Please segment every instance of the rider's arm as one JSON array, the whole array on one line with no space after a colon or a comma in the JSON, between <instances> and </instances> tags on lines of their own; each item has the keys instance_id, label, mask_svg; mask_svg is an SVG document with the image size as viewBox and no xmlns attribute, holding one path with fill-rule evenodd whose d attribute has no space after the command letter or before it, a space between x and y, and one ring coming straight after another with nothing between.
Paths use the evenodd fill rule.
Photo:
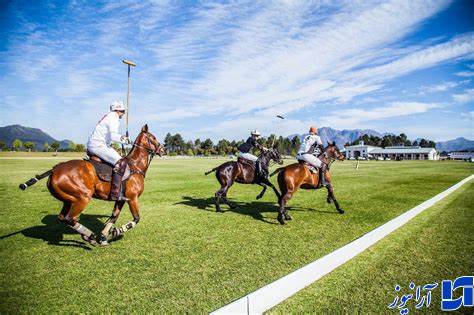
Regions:
<instances>
[{"instance_id":1,"label":"rider's arm","mask_svg":"<svg viewBox=\"0 0 474 315\"><path fill-rule=\"evenodd\" d=\"M316 136L316 140L315 142L317 146L318 146L322 153L324 151L324 147L320 137L318 136Z\"/></svg>"},{"instance_id":2,"label":"rider's arm","mask_svg":"<svg viewBox=\"0 0 474 315\"><path fill-rule=\"evenodd\" d=\"M122 137L119 132L119 123L120 123L118 118L116 119L112 116L114 115L110 115L109 120L108 118L107 124L109 131L111 139L114 142L122 142Z\"/></svg>"}]
</instances>

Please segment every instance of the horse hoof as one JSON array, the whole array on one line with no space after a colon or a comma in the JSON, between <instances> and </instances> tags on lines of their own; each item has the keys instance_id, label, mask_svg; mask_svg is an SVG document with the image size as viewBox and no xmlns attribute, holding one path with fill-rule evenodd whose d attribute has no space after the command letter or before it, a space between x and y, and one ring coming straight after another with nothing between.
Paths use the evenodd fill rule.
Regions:
<instances>
[{"instance_id":1,"label":"horse hoof","mask_svg":"<svg viewBox=\"0 0 474 315\"><path fill-rule=\"evenodd\" d=\"M284 217L279 215L277 218L278 222L282 225L285 225L285 223L283 218Z\"/></svg>"},{"instance_id":2,"label":"horse hoof","mask_svg":"<svg viewBox=\"0 0 474 315\"><path fill-rule=\"evenodd\" d=\"M344 214L345 212L345 211L341 209L339 210L338 210L340 214Z\"/></svg>"},{"instance_id":3,"label":"horse hoof","mask_svg":"<svg viewBox=\"0 0 474 315\"><path fill-rule=\"evenodd\" d=\"M331 199L329 198L327 198L327 203L330 204L331 203Z\"/></svg>"},{"instance_id":4,"label":"horse hoof","mask_svg":"<svg viewBox=\"0 0 474 315\"><path fill-rule=\"evenodd\" d=\"M82 234L82 239L90 244L94 246L98 245L97 241L95 240L93 236L89 237L87 237L83 235Z\"/></svg>"},{"instance_id":5,"label":"horse hoof","mask_svg":"<svg viewBox=\"0 0 474 315\"><path fill-rule=\"evenodd\" d=\"M107 238L104 234L100 234L100 235L97 240L99 244L99 245L104 246L110 245L109 244L107 240Z\"/></svg>"},{"instance_id":6,"label":"horse hoof","mask_svg":"<svg viewBox=\"0 0 474 315\"><path fill-rule=\"evenodd\" d=\"M289 215L285 215L285 220L292 220L292 217Z\"/></svg>"},{"instance_id":7,"label":"horse hoof","mask_svg":"<svg viewBox=\"0 0 474 315\"><path fill-rule=\"evenodd\" d=\"M256 200L258 200L262 198L262 196L258 195L256 198Z\"/></svg>"}]
</instances>

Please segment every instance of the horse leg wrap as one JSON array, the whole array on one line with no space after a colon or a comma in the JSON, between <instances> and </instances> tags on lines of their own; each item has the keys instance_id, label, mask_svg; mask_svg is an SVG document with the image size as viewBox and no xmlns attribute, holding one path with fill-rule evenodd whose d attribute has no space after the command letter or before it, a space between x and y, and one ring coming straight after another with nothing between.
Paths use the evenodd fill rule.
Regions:
<instances>
[{"instance_id":1,"label":"horse leg wrap","mask_svg":"<svg viewBox=\"0 0 474 315\"><path fill-rule=\"evenodd\" d=\"M98 243L95 240L95 234L90 230L88 228L77 222L76 222L74 226L71 227L80 234L84 240L94 245Z\"/></svg>"},{"instance_id":2,"label":"horse leg wrap","mask_svg":"<svg viewBox=\"0 0 474 315\"><path fill-rule=\"evenodd\" d=\"M135 227L137 223L136 221L131 221L119 228L116 228L116 227L111 230L111 234L110 239L115 239L129 230Z\"/></svg>"},{"instance_id":3,"label":"horse leg wrap","mask_svg":"<svg viewBox=\"0 0 474 315\"><path fill-rule=\"evenodd\" d=\"M124 225L120 228L123 232L124 233L129 230L135 227L137 223L135 221L132 221L128 222L128 223Z\"/></svg>"},{"instance_id":4,"label":"horse leg wrap","mask_svg":"<svg viewBox=\"0 0 474 315\"><path fill-rule=\"evenodd\" d=\"M103 235L106 237L109 235L110 231L110 230L113 226L113 223L112 222L108 222L105 226L101 233Z\"/></svg>"}]
</instances>

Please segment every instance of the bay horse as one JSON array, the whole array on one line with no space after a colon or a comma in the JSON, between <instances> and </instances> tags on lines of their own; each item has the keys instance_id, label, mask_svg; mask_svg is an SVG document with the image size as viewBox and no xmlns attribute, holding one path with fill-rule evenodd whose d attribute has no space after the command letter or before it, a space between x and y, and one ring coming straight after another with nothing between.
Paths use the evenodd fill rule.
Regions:
<instances>
[{"instance_id":1,"label":"bay horse","mask_svg":"<svg viewBox=\"0 0 474 315\"><path fill-rule=\"evenodd\" d=\"M60 221L71 227L81 235L83 239L92 245L108 245L108 241L116 238L136 226L140 219L138 199L144 190L144 179L148 168L155 154L161 156L166 153L164 148L148 130L148 126L144 125L134 142L131 150L125 158L130 169L130 177L122 183L124 192L124 196L128 198L128 204L134 220L118 228L113 226L118 218L125 201L116 201L112 214L107 221L98 239L92 231L78 222L78 218L92 198L104 200L108 200L111 184L100 180L92 163L86 160L71 160L57 164L50 170L29 180L25 183L19 185L22 190L49 176L47 186L51 194L57 199L63 202L63 206L58 217Z\"/></svg>"},{"instance_id":2,"label":"bay horse","mask_svg":"<svg viewBox=\"0 0 474 315\"><path fill-rule=\"evenodd\" d=\"M273 184L267 179L269 178L256 179L255 172L255 166L251 165L252 161L243 161L240 157L237 161L230 161L222 164L205 173L207 175L213 172L216 172L216 177L221 186L221 187L215 194L215 204L217 212L222 212L220 205L221 200L233 210L236 206L229 202L227 198L227 193L229 189L235 182L243 184L256 184L263 187L262 191L257 195L256 200L261 199L265 193L268 185L272 188L278 198L280 198L280 194ZM258 158L257 163L260 162L267 170L271 160L276 163L281 164L283 163L281 156L276 148L272 148L262 152Z\"/></svg>"},{"instance_id":3,"label":"bay horse","mask_svg":"<svg viewBox=\"0 0 474 315\"><path fill-rule=\"evenodd\" d=\"M272 176L278 173L278 182L281 193L281 197L278 198L279 207L278 220L282 225L285 224L285 220L290 220L292 219L285 208L289 200L298 189L298 188L307 189L318 189L322 188L319 178L319 172L312 173L304 162L300 162L276 169L270 176ZM325 178L328 183L326 187L328 191L327 202L330 203L333 201L336 208L340 214L344 214L344 210L340 208L338 201L336 200L329 170L329 166L336 160L344 160L344 155L342 155L334 142L330 143L328 141L328 145L318 156L319 159L328 166L328 171L325 172Z\"/></svg>"}]
</instances>

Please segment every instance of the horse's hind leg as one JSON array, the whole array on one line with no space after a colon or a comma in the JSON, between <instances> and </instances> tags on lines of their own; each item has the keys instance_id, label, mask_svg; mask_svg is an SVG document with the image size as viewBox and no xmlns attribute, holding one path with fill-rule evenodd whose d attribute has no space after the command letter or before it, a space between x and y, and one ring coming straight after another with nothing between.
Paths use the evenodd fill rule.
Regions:
<instances>
[{"instance_id":1,"label":"horse's hind leg","mask_svg":"<svg viewBox=\"0 0 474 315\"><path fill-rule=\"evenodd\" d=\"M340 208L339 204L335 197L334 193L334 189L331 183L328 183L330 184L326 186L328 191L328 195L327 200L329 204L331 200L333 201L335 206L337 210L340 214L344 214L345 211L344 210Z\"/></svg>"},{"instance_id":2,"label":"horse's hind leg","mask_svg":"<svg viewBox=\"0 0 474 315\"><path fill-rule=\"evenodd\" d=\"M95 238L95 234L89 229L78 222L78 216L84 209L89 202L91 198L83 198L71 203L71 208L64 218L59 217L60 220L80 234L84 240L88 242L93 245L97 245Z\"/></svg>"},{"instance_id":3,"label":"horse's hind leg","mask_svg":"<svg viewBox=\"0 0 474 315\"><path fill-rule=\"evenodd\" d=\"M280 199L280 206L278 216L277 218L280 223L281 224L285 224L284 222L284 218L286 220L292 220L292 218L288 213L286 209L287 202L292 198L293 192L292 190L288 190Z\"/></svg>"},{"instance_id":4,"label":"horse's hind leg","mask_svg":"<svg viewBox=\"0 0 474 315\"><path fill-rule=\"evenodd\" d=\"M227 193L230 187L232 186L233 182L234 181L229 181L231 182L228 182L227 186L226 186L223 188L221 197L224 202L232 209L235 209L236 207L235 205L230 202L227 198Z\"/></svg>"},{"instance_id":5,"label":"horse's hind leg","mask_svg":"<svg viewBox=\"0 0 474 315\"><path fill-rule=\"evenodd\" d=\"M64 222L64 220L69 211L70 211L71 207L71 203L69 201L65 201L64 200L62 209L58 217L58 219L62 222Z\"/></svg>"}]
</instances>

